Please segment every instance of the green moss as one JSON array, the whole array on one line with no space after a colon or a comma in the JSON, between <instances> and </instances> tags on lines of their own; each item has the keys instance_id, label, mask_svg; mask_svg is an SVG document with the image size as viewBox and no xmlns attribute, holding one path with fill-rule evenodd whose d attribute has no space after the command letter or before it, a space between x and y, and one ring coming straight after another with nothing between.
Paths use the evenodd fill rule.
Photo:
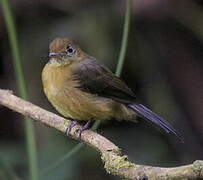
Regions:
<instances>
[{"instance_id":1,"label":"green moss","mask_svg":"<svg viewBox=\"0 0 203 180\"><path fill-rule=\"evenodd\" d=\"M126 160L128 160L126 155L121 156L114 152L110 151L102 153L102 157L101 157L105 164L105 166L104 166L108 173L114 174L116 175L120 170L124 170L128 168L133 166L134 164L128 161Z\"/></svg>"},{"instance_id":2,"label":"green moss","mask_svg":"<svg viewBox=\"0 0 203 180\"><path fill-rule=\"evenodd\" d=\"M203 161L202 160L198 160L194 162L193 165L193 171L194 171L198 174L202 174L203 172Z\"/></svg>"}]
</instances>

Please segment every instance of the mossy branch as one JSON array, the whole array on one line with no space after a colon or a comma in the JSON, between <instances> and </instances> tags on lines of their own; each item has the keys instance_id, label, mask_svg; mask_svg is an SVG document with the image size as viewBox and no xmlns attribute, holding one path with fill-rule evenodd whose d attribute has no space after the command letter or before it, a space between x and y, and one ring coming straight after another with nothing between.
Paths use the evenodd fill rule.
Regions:
<instances>
[{"instance_id":1,"label":"mossy branch","mask_svg":"<svg viewBox=\"0 0 203 180\"><path fill-rule=\"evenodd\" d=\"M104 163L104 167L108 173L119 176L123 178L137 180L147 179L150 180L174 180L176 179L181 180L185 180L203 178L203 161L196 161L189 165L182 166L170 168L155 167L135 164L129 161L126 155L121 155L121 150L114 144L110 141L104 137L90 130L85 130L81 135L81 141L86 144L97 150L101 154L101 158ZM71 121L57 115L53 113L47 111L35 105L16 96L12 94L12 91L0 89L0 104L1 104L27 117L29 117L50 127L52 127L64 133L67 126ZM80 127L80 125L76 125L70 132L70 137L71 137L77 140L76 132Z\"/></svg>"}]
</instances>

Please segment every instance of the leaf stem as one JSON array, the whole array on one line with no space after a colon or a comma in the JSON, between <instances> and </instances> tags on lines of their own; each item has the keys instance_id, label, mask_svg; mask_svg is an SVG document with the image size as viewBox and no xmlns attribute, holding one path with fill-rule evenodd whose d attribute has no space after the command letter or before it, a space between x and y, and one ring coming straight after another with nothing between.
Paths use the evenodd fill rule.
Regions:
<instances>
[{"instance_id":1,"label":"leaf stem","mask_svg":"<svg viewBox=\"0 0 203 180\"><path fill-rule=\"evenodd\" d=\"M118 76L120 76L122 72L123 67L126 54L127 46L129 31L131 15L131 12L132 0L126 0L126 8L124 24L123 28L123 32L121 46L119 55L118 62L115 74Z\"/></svg>"},{"instance_id":2,"label":"leaf stem","mask_svg":"<svg viewBox=\"0 0 203 180\"><path fill-rule=\"evenodd\" d=\"M9 0L2 0L2 5L5 22L7 27L8 35L10 43L13 60L13 64L16 78L18 87L18 92L20 97L24 99L28 99L27 91L26 88L25 81L22 68L20 54L18 42L17 38L17 34L14 20L14 16L13 16L9 2ZM38 180L37 160L35 138L34 134L34 130L32 122L29 118L24 118L25 120L25 133L27 150L28 154L29 164L30 180Z\"/></svg>"}]
</instances>

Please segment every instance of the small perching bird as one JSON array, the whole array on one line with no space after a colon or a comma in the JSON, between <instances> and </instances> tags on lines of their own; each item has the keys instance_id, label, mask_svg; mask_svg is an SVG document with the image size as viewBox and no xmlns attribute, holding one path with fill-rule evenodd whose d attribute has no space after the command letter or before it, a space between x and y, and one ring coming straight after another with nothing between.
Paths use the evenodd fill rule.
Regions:
<instances>
[{"instance_id":1,"label":"small perching bird","mask_svg":"<svg viewBox=\"0 0 203 180\"><path fill-rule=\"evenodd\" d=\"M42 73L42 80L45 93L48 99L58 112L64 116L77 121L82 121L99 120L103 121L112 119L133 121L136 122L136 115L140 116L164 129L168 133L173 134L181 140L181 137L173 127L161 117L143 105L137 102L137 99L133 91L119 78L115 76L112 72L102 65L93 57L87 54L83 51L75 44L67 38L57 38L50 43L49 50L50 48L49 57L49 61L45 66ZM71 127L75 125L75 121L68 128L68 133ZM85 127L80 132L87 128L88 122Z\"/></svg>"}]
</instances>

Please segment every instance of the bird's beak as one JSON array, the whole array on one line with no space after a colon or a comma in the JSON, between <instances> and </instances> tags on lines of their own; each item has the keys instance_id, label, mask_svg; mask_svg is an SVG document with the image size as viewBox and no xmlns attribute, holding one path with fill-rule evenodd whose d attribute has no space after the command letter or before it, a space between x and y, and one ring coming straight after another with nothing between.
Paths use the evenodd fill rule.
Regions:
<instances>
[{"instance_id":1,"label":"bird's beak","mask_svg":"<svg viewBox=\"0 0 203 180\"><path fill-rule=\"evenodd\" d=\"M49 52L49 58L57 56L60 56L65 55L65 52Z\"/></svg>"}]
</instances>

